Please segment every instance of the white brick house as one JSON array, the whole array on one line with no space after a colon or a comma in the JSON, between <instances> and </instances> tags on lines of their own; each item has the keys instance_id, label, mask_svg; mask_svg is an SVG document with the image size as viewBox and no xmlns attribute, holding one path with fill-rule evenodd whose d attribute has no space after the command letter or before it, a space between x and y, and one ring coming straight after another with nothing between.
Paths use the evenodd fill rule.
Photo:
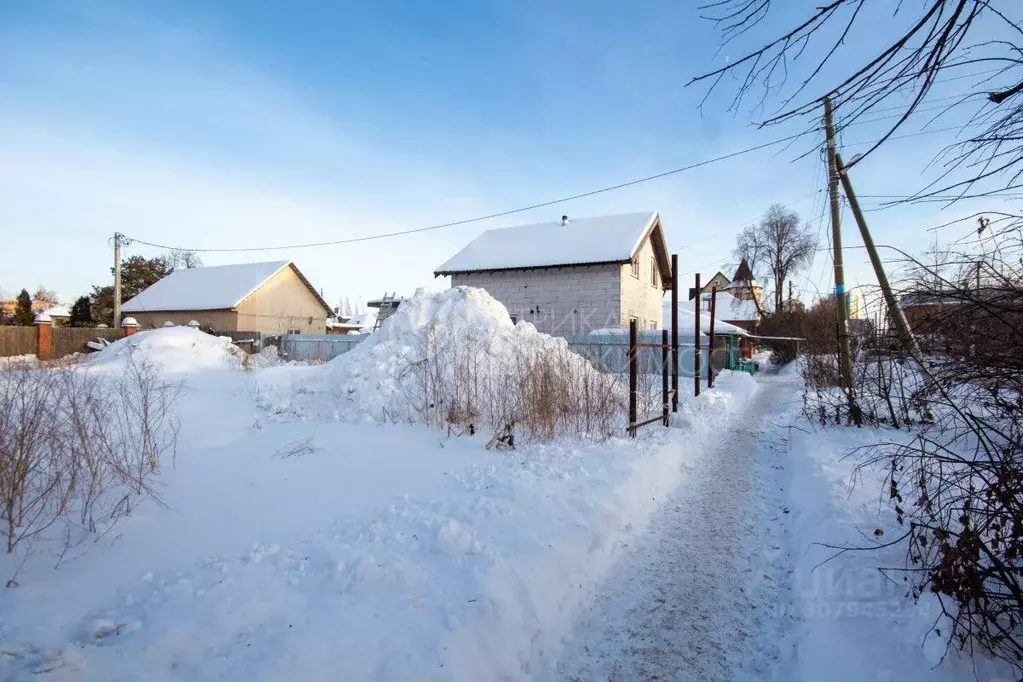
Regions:
<instances>
[{"instance_id":1,"label":"white brick house","mask_svg":"<svg viewBox=\"0 0 1023 682\"><path fill-rule=\"evenodd\" d=\"M490 230L483 233L436 270L435 276L451 275L452 286L464 285L483 288L507 307L513 319L531 322L541 331L559 336L571 336L602 328L627 327L631 318L636 318L641 329L661 328L661 308L663 292L671 286L670 261L658 212L650 212L567 220Z\"/></svg>"}]
</instances>

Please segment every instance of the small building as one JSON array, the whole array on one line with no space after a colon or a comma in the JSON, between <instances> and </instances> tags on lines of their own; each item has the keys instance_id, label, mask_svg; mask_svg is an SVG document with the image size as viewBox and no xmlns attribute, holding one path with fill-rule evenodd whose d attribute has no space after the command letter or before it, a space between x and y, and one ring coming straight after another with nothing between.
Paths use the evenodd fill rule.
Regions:
<instances>
[{"instance_id":1,"label":"small building","mask_svg":"<svg viewBox=\"0 0 1023 682\"><path fill-rule=\"evenodd\" d=\"M489 230L480 235L436 270L435 276L450 275L452 286L470 286L483 288L506 307L514 321L524 320L533 323L539 331L560 336L572 336L607 328L627 328L631 319L636 319L641 329L659 329L661 325L661 303L664 291L672 285L671 265L658 212L647 212L576 219L565 216L559 221Z\"/></svg>"},{"instance_id":2,"label":"small building","mask_svg":"<svg viewBox=\"0 0 1023 682\"><path fill-rule=\"evenodd\" d=\"M166 321L181 326L195 319L203 329L219 332L245 331L272 334L299 333L325 333L326 318L334 313L318 292L291 261L266 262L193 268L176 270L122 305L123 314L131 314L144 329L163 327Z\"/></svg>"},{"instance_id":3,"label":"small building","mask_svg":"<svg viewBox=\"0 0 1023 682\"><path fill-rule=\"evenodd\" d=\"M67 306L58 304L51 304L51 306L43 310L42 312L50 317L54 326L65 326L68 324L71 315L70 310Z\"/></svg>"},{"instance_id":4,"label":"small building","mask_svg":"<svg viewBox=\"0 0 1023 682\"><path fill-rule=\"evenodd\" d=\"M723 290L729 286L731 282L720 270L702 286L702 293L711 293L715 287L719 291Z\"/></svg>"}]
</instances>

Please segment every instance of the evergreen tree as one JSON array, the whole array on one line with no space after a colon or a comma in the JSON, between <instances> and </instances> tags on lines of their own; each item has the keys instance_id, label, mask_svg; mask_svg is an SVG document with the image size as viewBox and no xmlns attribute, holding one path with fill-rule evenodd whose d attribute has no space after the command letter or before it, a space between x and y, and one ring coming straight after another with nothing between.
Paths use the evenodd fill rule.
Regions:
<instances>
[{"instance_id":1,"label":"evergreen tree","mask_svg":"<svg viewBox=\"0 0 1023 682\"><path fill-rule=\"evenodd\" d=\"M91 302L89 296L80 296L71 307L69 323L71 327L89 327L93 326L93 322L91 310Z\"/></svg>"},{"instance_id":2,"label":"evergreen tree","mask_svg":"<svg viewBox=\"0 0 1023 682\"><path fill-rule=\"evenodd\" d=\"M14 316L16 324L24 326L31 326L34 322L34 315L32 309L32 300L30 294L23 288L17 297L17 303Z\"/></svg>"},{"instance_id":3,"label":"evergreen tree","mask_svg":"<svg viewBox=\"0 0 1023 682\"><path fill-rule=\"evenodd\" d=\"M172 272L174 268L165 259L160 257L148 259L138 256L134 256L122 262L121 273L121 304L128 300ZM111 324L113 316L113 285L95 286L91 295L92 317L94 321Z\"/></svg>"}]
</instances>

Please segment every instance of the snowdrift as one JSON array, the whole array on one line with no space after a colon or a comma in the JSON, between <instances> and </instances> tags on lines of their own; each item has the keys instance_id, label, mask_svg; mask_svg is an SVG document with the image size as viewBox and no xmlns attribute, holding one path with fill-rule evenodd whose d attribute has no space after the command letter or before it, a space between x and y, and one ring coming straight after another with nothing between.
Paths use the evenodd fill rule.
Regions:
<instances>
[{"instance_id":1,"label":"snowdrift","mask_svg":"<svg viewBox=\"0 0 1023 682\"><path fill-rule=\"evenodd\" d=\"M448 424L471 430L485 424L495 430L514 424L533 436L567 433L607 435L621 423L627 396L620 378L597 372L586 359L570 351L565 340L541 333L529 322L512 323L506 308L481 288L457 287L441 292L420 292L403 304L370 339L329 363L329 382L336 389L345 408L378 421L406 421L437 426Z\"/></svg>"},{"instance_id":2,"label":"snowdrift","mask_svg":"<svg viewBox=\"0 0 1023 682\"><path fill-rule=\"evenodd\" d=\"M236 369L241 367L243 352L234 346L229 338L213 336L188 327L171 327L139 332L116 342L89 357L88 362L95 367L112 370L123 368L130 356L134 361L151 363L161 371L170 374L190 374L202 371L218 369Z\"/></svg>"}]
</instances>

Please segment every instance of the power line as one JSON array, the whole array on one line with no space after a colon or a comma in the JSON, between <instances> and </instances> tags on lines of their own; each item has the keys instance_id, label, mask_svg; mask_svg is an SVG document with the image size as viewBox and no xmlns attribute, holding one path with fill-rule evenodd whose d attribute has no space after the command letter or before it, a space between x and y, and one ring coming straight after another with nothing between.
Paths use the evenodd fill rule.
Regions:
<instances>
[{"instance_id":1,"label":"power line","mask_svg":"<svg viewBox=\"0 0 1023 682\"><path fill-rule=\"evenodd\" d=\"M310 243L261 247L211 248L189 248L165 245L129 237L130 242L173 251L190 251L199 253L214 252L239 252L268 251L329 246L368 241L430 231L469 224L529 211L617 190L673 175L763 149L801 137L814 131L805 131L800 133L788 136L666 171L610 186L573 195L495 213L424 227L361 237Z\"/></svg>"},{"instance_id":2,"label":"power line","mask_svg":"<svg viewBox=\"0 0 1023 682\"><path fill-rule=\"evenodd\" d=\"M194 248L162 244L128 236L123 237L129 243L134 243L171 251L189 251L197 253L211 253L259 252L321 247L363 242L432 231L490 220L606 193L667 177L760 150L812 134L819 129L815 128L795 134L659 173L581 193L490 214L418 228L353 238L296 244L254 247ZM956 130L961 130L961 126L933 129L889 137L890 140L901 139ZM872 144L874 140L849 143L845 146Z\"/></svg>"}]
</instances>

